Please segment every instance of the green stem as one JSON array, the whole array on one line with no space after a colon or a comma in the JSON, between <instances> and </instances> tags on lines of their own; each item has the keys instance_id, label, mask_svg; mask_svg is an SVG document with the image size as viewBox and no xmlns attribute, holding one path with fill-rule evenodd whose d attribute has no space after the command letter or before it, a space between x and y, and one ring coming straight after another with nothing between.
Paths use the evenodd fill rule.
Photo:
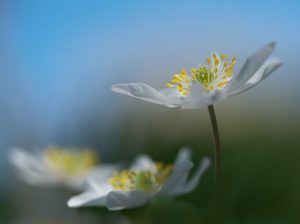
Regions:
<instances>
[{"instance_id":1,"label":"green stem","mask_svg":"<svg viewBox=\"0 0 300 224\"><path fill-rule=\"evenodd\" d=\"M207 107L209 112L213 133L214 146L215 160L215 178L216 184L218 184L218 180L221 174L221 151L220 138L217 121L215 112L213 104Z\"/></svg>"},{"instance_id":2,"label":"green stem","mask_svg":"<svg viewBox=\"0 0 300 224\"><path fill-rule=\"evenodd\" d=\"M220 185L221 165L221 150L220 139L217 121L215 112L213 104L207 107L209 108L208 109L212 127L213 134L215 161L215 179L212 202L213 204L212 223L217 224L221 223L222 218L221 218L219 197Z\"/></svg>"}]
</instances>

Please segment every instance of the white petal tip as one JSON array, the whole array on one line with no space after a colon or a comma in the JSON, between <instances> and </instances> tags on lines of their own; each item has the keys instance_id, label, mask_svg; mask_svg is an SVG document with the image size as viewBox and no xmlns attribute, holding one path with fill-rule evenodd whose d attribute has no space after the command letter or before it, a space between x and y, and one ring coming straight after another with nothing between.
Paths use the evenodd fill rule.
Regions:
<instances>
[{"instance_id":1,"label":"white petal tip","mask_svg":"<svg viewBox=\"0 0 300 224\"><path fill-rule=\"evenodd\" d=\"M115 84L111 86L111 90L114 92L115 92L119 93L122 89L122 84Z\"/></svg>"},{"instance_id":2,"label":"white petal tip","mask_svg":"<svg viewBox=\"0 0 300 224\"><path fill-rule=\"evenodd\" d=\"M179 152L190 153L192 153L192 151L191 147L187 146L182 146L184 147L181 147Z\"/></svg>"},{"instance_id":3,"label":"white petal tip","mask_svg":"<svg viewBox=\"0 0 300 224\"><path fill-rule=\"evenodd\" d=\"M67 206L72 208L79 207L80 207L82 203L81 204L81 200L80 202L77 198L72 198L67 201Z\"/></svg>"},{"instance_id":4,"label":"white petal tip","mask_svg":"<svg viewBox=\"0 0 300 224\"><path fill-rule=\"evenodd\" d=\"M80 207L85 206L86 202L82 200L79 196L75 196L71 198L67 201L67 203L68 207L72 208L76 208Z\"/></svg>"},{"instance_id":5,"label":"white petal tip","mask_svg":"<svg viewBox=\"0 0 300 224\"><path fill-rule=\"evenodd\" d=\"M283 65L284 64L281 60L277 59L276 60L275 58L274 63L277 63L278 68L279 67Z\"/></svg>"},{"instance_id":6,"label":"white petal tip","mask_svg":"<svg viewBox=\"0 0 300 224\"><path fill-rule=\"evenodd\" d=\"M92 199L93 198L89 199L90 198L86 197L87 193L82 193L82 194L75 196L71 197L67 202L68 207L76 208L77 207L87 206L89 204Z\"/></svg>"},{"instance_id":7,"label":"white petal tip","mask_svg":"<svg viewBox=\"0 0 300 224\"><path fill-rule=\"evenodd\" d=\"M210 166L211 162L211 160L207 157L206 157L202 159L202 165L204 168L205 169L206 169Z\"/></svg>"}]
</instances>

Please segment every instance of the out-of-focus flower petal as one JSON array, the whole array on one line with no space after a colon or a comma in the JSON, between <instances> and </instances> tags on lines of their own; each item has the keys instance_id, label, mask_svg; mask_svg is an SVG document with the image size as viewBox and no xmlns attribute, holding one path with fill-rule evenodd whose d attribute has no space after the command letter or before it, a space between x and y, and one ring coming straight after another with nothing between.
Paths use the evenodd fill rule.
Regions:
<instances>
[{"instance_id":1,"label":"out-of-focus flower petal","mask_svg":"<svg viewBox=\"0 0 300 224\"><path fill-rule=\"evenodd\" d=\"M182 162L185 161L190 161L191 159L192 151L191 153L191 148L187 147L182 147L179 151L178 153L175 161L174 164L176 166Z\"/></svg>"},{"instance_id":2,"label":"out-of-focus flower petal","mask_svg":"<svg viewBox=\"0 0 300 224\"><path fill-rule=\"evenodd\" d=\"M87 175L87 179L95 180L93 181L96 182L102 182L106 181L109 177L121 167L123 167L119 164L109 165L103 164L101 165L96 167Z\"/></svg>"},{"instance_id":3,"label":"out-of-focus flower petal","mask_svg":"<svg viewBox=\"0 0 300 224\"><path fill-rule=\"evenodd\" d=\"M167 180L162 187L159 192L159 194L166 195L173 195L177 193L184 185L187 178L192 167L193 167L193 163L190 161L182 161L182 162L176 165L173 169L173 171L169 178Z\"/></svg>"},{"instance_id":4,"label":"out-of-focus flower petal","mask_svg":"<svg viewBox=\"0 0 300 224\"><path fill-rule=\"evenodd\" d=\"M209 167L211 163L210 159L208 158L204 158L201 162L196 172L195 173L190 179L187 183L185 187L183 188L181 192L177 192L180 194L188 193L194 190L199 183L201 179L201 178L204 173Z\"/></svg>"},{"instance_id":5,"label":"out-of-focus flower petal","mask_svg":"<svg viewBox=\"0 0 300 224\"><path fill-rule=\"evenodd\" d=\"M80 171L76 173L68 172L68 168L64 170L65 167L54 166L53 163L49 163L49 158L47 153L49 153L48 149L41 152L37 152L33 153L19 148L15 148L10 150L8 154L8 158L11 163L16 169L17 173L22 180L29 184L37 186L49 187L58 186L63 186L68 188L74 191L80 191L86 189L86 185L85 181L88 176L95 179L104 179L110 177L113 172L119 168L119 164L113 165L106 165L104 164L99 166L87 164L86 170ZM68 166L69 161L65 160L66 161L59 161L59 165ZM76 152L70 151L68 156L73 156L72 153L75 153L77 157L75 158L82 158L77 156ZM62 158L62 155L57 156L58 159ZM61 153L59 150L55 153Z\"/></svg>"},{"instance_id":6,"label":"out-of-focus flower petal","mask_svg":"<svg viewBox=\"0 0 300 224\"><path fill-rule=\"evenodd\" d=\"M110 178L102 179L95 179L91 177L87 177L86 182L85 180L86 186L84 189L87 191L91 191L98 192L98 194L104 195L108 193L110 191L114 189L108 183L108 179Z\"/></svg>"},{"instance_id":7,"label":"out-of-focus flower petal","mask_svg":"<svg viewBox=\"0 0 300 224\"><path fill-rule=\"evenodd\" d=\"M147 203L152 196L151 194L141 191L135 190L133 191L111 191L106 197L106 205L109 210L120 210L125 209L138 207L143 205Z\"/></svg>"},{"instance_id":8,"label":"out-of-focus flower petal","mask_svg":"<svg viewBox=\"0 0 300 224\"><path fill-rule=\"evenodd\" d=\"M88 191L72 197L68 200L67 205L70 207L75 207L92 206L104 206L105 204L105 195L102 195L97 192L89 191Z\"/></svg>"},{"instance_id":9,"label":"out-of-focus flower petal","mask_svg":"<svg viewBox=\"0 0 300 224\"><path fill-rule=\"evenodd\" d=\"M148 170L153 168L154 164L153 160L148 156L146 155L141 155L137 157L134 161L131 167L130 166L130 170Z\"/></svg>"},{"instance_id":10,"label":"out-of-focus flower petal","mask_svg":"<svg viewBox=\"0 0 300 224\"><path fill-rule=\"evenodd\" d=\"M263 65L261 67L252 77L251 79L250 79L243 85L239 88L228 93L230 97L231 96L236 95L244 92L253 87L259 83L273 72L282 65L282 62L278 60L269 60Z\"/></svg>"},{"instance_id":11,"label":"out-of-focus flower petal","mask_svg":"<svg viewBox=\"0 0 300 224\"><path fill-rule=\"evenodd\" d=\"M17 169L18 175L19 175L21 179L30 184L35 185L52 185L57 183L56 179L54 177L49 171L43 162L36 156L22 149L18 148L13 148L9 153L8 158L9 156L9 160Z\"/></svg>"}]
</instances>

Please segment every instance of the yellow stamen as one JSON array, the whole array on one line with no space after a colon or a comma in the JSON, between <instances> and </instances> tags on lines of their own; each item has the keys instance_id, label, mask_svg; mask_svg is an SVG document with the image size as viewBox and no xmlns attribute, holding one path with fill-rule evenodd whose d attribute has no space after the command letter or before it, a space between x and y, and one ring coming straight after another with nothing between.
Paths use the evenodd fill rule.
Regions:
<instances>
[{"instance_id":1,"label":"yellow stamen","mask_svg":"<svg viewBox=\"0 0 300 224\"><path fill-rule=\"evenodd\" d=\"M193 82L200 82L207 91L212 91L217 88L221 89L225 87L228 83L232 77L234 65L236 64L236 56L232 57L231 62L228 62L228 55L224 54L217 55L215 52L212 56L207 58L207 65L201 66L197 68L191 68L191 75L188 75L186 70L183 68L179 74L174 74L174 79L170 82L165 85L170 88L173 87L177 87L177 90L183 95L181 96L186 96L190 94L190 90Z\"/></svg>"},{"instance_id":2,"label":"yellow stamen","mask_svg":"<svg viewBox=\"0 0 300 224\"><path fill-rule=\"evenodd\" d=\"M174 78L179 79L180 79L180 75L179 74L175 74L174 77Z\"/></svg>"},{"instance_id":3,"label":"yellow stamen","mask_svg":"<svg viewBox=\"0 0 300 224\"><path fill-rule=\"evenodd\" d=\"M214 58L215 64L218 65L219 63L219 59L218 58Z\"/></svg>"},{"instance_id":4,"label":"yellow stamen","mask_svg":"<svg viewBox=\"0 0 300 224\"><path fill-rule=\"evenodd\" d=\"M138 190L148 192L153 192L158 190L171 174L173 167L172 165L160 163L156 163L152 169L148 170L134 171L128 170L124 170L120 172L114 174L109 180L109 182L114 189L117 190L127 191Z\"/></svg>"},{"instance_id":5,"label":"yellow stamen","mask_svg":"<svg viewBox=\"0 0 300 224\"><path fill-rule=\"evenodd\" d=\"M93 168L96 164L98 159L97 160L97 155L93 150L87 149L80 150L70 149L63 149L56 147L52 147L47 150L45 154L49 167L55 171L57 171L60 175L69 176L80 176L84 174Z\"/></svg>"},{"instance_id":6,"label":"yellow stamen","mask_svg":"<svg viewBox=\"0 0 300 224\"><path fill-rule=\"evenodd\" d=\"M233 57L231 62L232 63L228 64L228 55L223 54L219 55L218 56L215 52L212 57L207 58L208 65L206 66L200 66L199 68L193 69L192 70L192 77L191 75L192 80L200 82L206 90L211 91L217 88L221 89L223 88L228 84L229 80L232 76L233 72L233 68L236 63L236 57ZM212 59L214 63L210 64Z\"/></svg>"},{"instance_id":7,"label":"yellow stamen","mask_svg":"<svg viewBox=\"0 0 300 224\"><path fill-rule=\"evenodd\" d=\"M174 84L176 84L180 82L178 79L173 79L171 82Z\"/></svg>"},{"instance_id":8,"label":"yellow stamen","mask_svg":"<svg viewBox=\"0 0 300 224\"><path fill-rule=\"evenodd\" d=\"M167 82L166 87L170 88L175 87L177 87L177 90L184 96L188 95L184 92L188 92L189 94L190 88L190 82L192 78L193 77L191 77L187 75L187 71L184 69L182 69L180 73L181 74L174 74L174 76L170 83L168 83Z\"/></svg>"},{"instance_id":9,"label":"yellow stamen","mask_svg":"<svg viewBox=\"0 0 300 224\"><path fill-rule=\"evenodd\" d=\"M184 92L184 88L183 88L179 86L177 86L178 91L180 92Z\"/></svg>"},{"instance_id":10,"label":"yellow stamen","mask_svg":"<svg viewBox=\"0 0 300 224\"><path fill-rule=\"evenodd\" d=\"M223 82L219 82L217 85L218 88L224 88L228 83L228 81L221 81Z\"/></svg>"}]
</instances>

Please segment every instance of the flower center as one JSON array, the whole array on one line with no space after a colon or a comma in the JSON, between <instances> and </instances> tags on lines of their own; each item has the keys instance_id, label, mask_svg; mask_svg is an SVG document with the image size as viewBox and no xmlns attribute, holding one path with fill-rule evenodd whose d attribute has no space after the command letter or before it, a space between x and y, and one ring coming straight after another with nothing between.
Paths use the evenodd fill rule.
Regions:
<instances>
[{"instance_id":1,"label":"flower center","mask_svg":"<svg viewBox=\"0 0 300 224\"><path fill-rule=\"evenodd\" d=\"M236 57L233 57L230 63L228 63L228 56L223 54L219 55L215 54L212 55L214 56L207 58L207 61L208 65L200 66L197 68L193 68L192 71L192 79L201 83L206 90L211 91L215 89L223 89L228 83L231 80L233 72L234 65L236 64Z\"/></svg>"},{"instance_id":2,"label":"flower center","mask_svg":"<svg viewBox=\"0 0 300 224\"><path fill-rule=\"evenodd\" d=\"M236 64L236 57L232 58L231 62L228 61L228 55L220 54L221 55L213 54L212 57L207 57L207 65L202 65L196 68L192 68L191 73L193 74L190 76L186 74L188 73L184 70L181 71L181 74L174 74L174 78L171 82L166 84L166 87L171 88L177 86L178 91L184 96L189 95L191 87L191 82L198 82L208 91L212 91L216 89L222 89L228 84L232 77L234 65Z\"/></svg>"},{"instance_id":3,"label":"flower center","mask_svg":"<svg viewBox=\"0 0 300 224\"><path fill-rule=\"evenodd\" d=\"M158 190L171 174L173 166L169 164L159 163L155 163L154 169L150 170L142 170L138 171L128 170L124 170L113 175L109 180L109 182L114 189L117 190L128 191L135 190L139 190L149 192L153 192Z\"/></svg>"},{"instance_id":4,"label":"flower center","mask_svg":"<svg viewBox=\"0 0 300 224\"><path fill-rule=\"evenodd\" d=\"M55 147L50 147L45 154L46 156L47 161L49 165L53 170L58 172L63 175L70 176L81 176L92 169L96 164L98 159L97 154L93 151L88 149L84 149L80 151L79 150L69 149L65 149L63 150L59 148Z\"/></svg>"}]
</instances>

